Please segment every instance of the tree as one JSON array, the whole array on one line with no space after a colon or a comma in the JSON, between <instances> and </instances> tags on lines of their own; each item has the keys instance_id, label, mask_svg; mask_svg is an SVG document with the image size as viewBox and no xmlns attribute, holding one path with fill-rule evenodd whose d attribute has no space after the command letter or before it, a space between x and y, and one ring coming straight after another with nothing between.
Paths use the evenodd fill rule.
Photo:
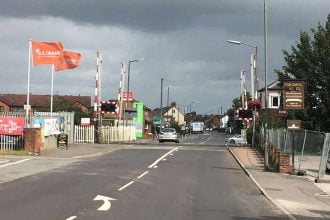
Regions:
<instances>
[{"instance_id":1,"label":"tree","mask_svg":"<svg viewBox=\"0 0 330 220\"><path fill-rule=\"evenodd\" d=\"M71 112L75 112L74 123L76 124L80 124L81 118L86 117L91 117L91 113L86 113L82 111L82 109L74 105L70 102L67 100L57 96L55 96L54 99L54 104L53 111L56 112L64 111Z\"/></svg>"},{"instance_id":2,"label":"tree","mask_svg":"<svg viewBox=\"0 0 330 220\"><path fill-rule=\"evenodd\" d=\"M303 31L300 32L300 37L299 42L296 42L296 46L291 46L291 50L290 52L283 50L286 65L282 67L282 71L277 71L279 80L288 79L302 79L306 81L305 92L305 110L297 113L297 117L303 120L305 128L327 132L330 131L330 50L330 14L329 14L324 28L319 22L317 29L311 29L312 38L307 32Z\"/></svg>"}]
</instances>

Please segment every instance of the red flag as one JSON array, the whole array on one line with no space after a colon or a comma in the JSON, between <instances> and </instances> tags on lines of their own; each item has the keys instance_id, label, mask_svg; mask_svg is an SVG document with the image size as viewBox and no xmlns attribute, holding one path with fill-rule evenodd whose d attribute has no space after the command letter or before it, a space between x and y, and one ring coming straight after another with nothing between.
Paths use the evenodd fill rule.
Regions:
<instances>
[{"instance_id":1,"label":"red flag","mask_svg":"<svg viewBox=\"0 0 330 220\"><path fill-rule=\"evenodd\" d=\"M78 53L70 51L63 51L64 58L64 62L63 63L59 63L54 65L55 67L55 71L59 71L63 70L76 68L80 63L80 59L81 55Z\"/></svg>"},{"instance_id":2,"label":"red flag","mask_svg":"<svg viewBox=\"0 0 330 220\"><path fill-rule=\"evenodd\" d=\"M32 41L32 51L33 65L52 64L63 63L63 47L61 43L59 42L44 42Z\"/></svg>"}]
</instances>

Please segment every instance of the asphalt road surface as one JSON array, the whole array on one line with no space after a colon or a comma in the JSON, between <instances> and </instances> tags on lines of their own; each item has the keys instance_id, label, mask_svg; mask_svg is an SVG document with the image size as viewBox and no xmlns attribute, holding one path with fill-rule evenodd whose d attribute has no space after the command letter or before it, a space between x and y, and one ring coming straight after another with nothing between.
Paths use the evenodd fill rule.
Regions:
<instances>
[{"instance_id":1,"label":"asphalt road surface","mask_svg":"<svg viewBox=\"0 0 330 220\"><path fill-rule=\"evenodd\" d=\"M244 173L226 149L224 142L224 136L215 132L191 136L186 141L190 145L170 144L128 146L123 149L103 156L90 159L84 159L56 168L0 185L0 220L17 220L21 219L32 220L71 220L75 219L94 220L108 219L119 220L175 220L194 219L198 220L227 219L286 219L285 215L278 210L263 196L252 182Z\"/></svg>"}]
</instances>

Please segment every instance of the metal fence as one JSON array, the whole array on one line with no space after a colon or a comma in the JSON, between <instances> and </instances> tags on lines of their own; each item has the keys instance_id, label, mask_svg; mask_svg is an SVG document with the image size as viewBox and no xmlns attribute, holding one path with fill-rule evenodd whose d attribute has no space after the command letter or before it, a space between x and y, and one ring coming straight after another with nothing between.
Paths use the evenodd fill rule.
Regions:
<instances>
[{"instance_id":1,"label":"metal fence","mask_svg":"<svg viewBox=\"0 0 330 220\"><path fill-rule=\"evenodd\" d=\"M271 146L279 150L283 153L290 154L291 160L293 156L294 161L292 165L296 170L301 171L306 171L307 174L314 177L318 179L325 178L330 178L330 176L326 174L326 162L328 157L330 146L330 133L325 133L306 130L290 131L286 129L267 129L267 136L268 138L267 143Z\"/></svg>"},{"instance_id":2,"label":"metal fence","mask_svg":"<svg viewBox=\"0 0 330 220\"><path fill-rule=\"evenodd\" d=\"M63 132L68 135L68 143L71 144L73 143L74 127L74 112L54 112L51 116L51 112L31 112L27 117L25 112L0 112L0 118L23 118L25 122L25 127L29 127L27 126L33 127L33 121L38 118L43 120L49 118L56 118L61 117L64 119L63 128ZM22 150L24 147L24 136L0 135L0 151L17 150ZM46 136L42 137L43 145L45 149L50 148L55 148L57 145L57 139L55 135Z\"/></svg>"},{"instance_id":3,"label":"metal fence","mask_svg":"<svg viewBox=\"0 0 330 220\"><path fill-rule=\"evenodd\" d=\"M22 150L23 148L23 143L24 145L23 139L23 135L0 135L0 151L7 151Z\"/></svg>"}]
</instances>

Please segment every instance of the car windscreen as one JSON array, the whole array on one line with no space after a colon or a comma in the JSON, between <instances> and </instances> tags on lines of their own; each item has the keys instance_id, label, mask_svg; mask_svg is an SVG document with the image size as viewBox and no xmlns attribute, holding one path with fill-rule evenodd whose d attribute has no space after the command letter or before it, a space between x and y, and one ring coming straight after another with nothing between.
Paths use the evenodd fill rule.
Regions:
<instances>
[{"instance_id":1,"label":"car windscreen","mask_svg":"<svg viewBox=\"0 0 330 220\"><path fill-rule=\"evenodd\" d=\"M161 131L165 133L170 133L175 132L175 129L166 128Z\"/></svg>"}]
</instances>

